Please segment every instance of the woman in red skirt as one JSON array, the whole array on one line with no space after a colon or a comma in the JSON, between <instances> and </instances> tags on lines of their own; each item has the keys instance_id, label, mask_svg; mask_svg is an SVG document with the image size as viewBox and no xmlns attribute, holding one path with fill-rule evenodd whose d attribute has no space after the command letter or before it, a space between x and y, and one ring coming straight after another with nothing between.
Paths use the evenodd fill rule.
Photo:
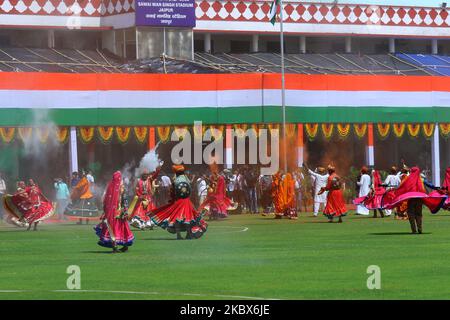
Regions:
<instances>
[{"instance_id":1,"label":"woman in red skirt","mask_svg":"<svg viewBox=\"0 0 450 320\"><path fill-rule=\"evenodd\" d=\"M103 207L104 213L100 218L102 222L94 228L99 239L98 244L101 246L113 249L113 253L122 252L126 252L130 246L134 243L134 236L129 227L127 216L128 205L125 197L124 196L124 187L121 173L118 171L113 174L113 177L107 187L103 202ZM119 251L118 246L123 246Z\"/></svg>"},{"instance_id":2,"label":"woman in red skirt","mask_svg":"<svg viewBox=\"0 0 450 320\"><path fill-rule=\"evenodd\" d=\"M33 230L37 231L37 225L42 221L51 217L54 213L54 209L52 204L42 193L39 187L38 187L31 178L27 187L23 181L18 183L18 189L16 193L17 194L5 196L4 203L5 209L12 217L11 221L12 221L19 226L28 226L29 231L34 224Z\"/></svg>"},{"instance_id":3,"label":"woman in red skirt","mask_svg":"<svg viewBox=\"0 0 450 320\"><path fill-rule=\"evenodd\" d=\"M172 200L167 204L152 211L150 217L155 224L171 233L177 233L177 239L183 239L180 232L186 232L186 239L196 239L201 237L207 230L207 223L202 219L202 215L195 208L190 200L191 188L190 180L184 173L185 169L183 165L174 165L172 168L176 175L176 176L172 184Z\"/></svg>"},{"instance_id":4,"label":"woman in red skirt","mask_svg":"<svg viewBox=\"0 0 450 320\"><path fill-rule=\"evenodd\" d=\"M330 224L335 216L339 218L338 222L342 224L342 217L346 215L347 211L343 195L341 189L340 177L335 173L335 167L330 164L327 168L329 175L326 187L322 188L318 194L322 194L323 192L328 191L327 198L327 202L323 214L328 217Z\"/></svg>"}]
</instances>

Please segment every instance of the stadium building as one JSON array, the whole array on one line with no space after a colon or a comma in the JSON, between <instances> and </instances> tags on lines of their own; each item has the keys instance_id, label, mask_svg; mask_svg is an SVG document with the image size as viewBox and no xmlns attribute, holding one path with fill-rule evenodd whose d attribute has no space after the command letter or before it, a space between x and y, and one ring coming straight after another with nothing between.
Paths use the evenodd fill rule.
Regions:
<instances>
[{"instance_id":1,"label":"stadium building","mask_svg":"<svg viewBox=\"0 0 450 320\"><path fill-rule=\"evenodd\" d=\"M141 157L147 149L162 141L161 150L170 155L170 134L183 135L183 127L191 131L194 121L202 121L204 126L218 129L217 138L225 139L225 166L232 167L236 159L231 150L232 140L246 138L227 134L228 129L277 129L281 122L281 89L280 24L269 22L270 1L252 0L176 0L1 0L0 5L0 168L11 180L31 176L44 179L87 167L106 177L113 170ZM367 0L303 1L283 1L284 39L286 80L287 132L291 169L306 161L316 164L333 161L347 173L351 165L359 166L366 164L387 168L404 160L430 170L434 182L439 184L446 167L450 164L450 15L446 2L430 0L387 0Z\"/></svg>"}]
</instances>

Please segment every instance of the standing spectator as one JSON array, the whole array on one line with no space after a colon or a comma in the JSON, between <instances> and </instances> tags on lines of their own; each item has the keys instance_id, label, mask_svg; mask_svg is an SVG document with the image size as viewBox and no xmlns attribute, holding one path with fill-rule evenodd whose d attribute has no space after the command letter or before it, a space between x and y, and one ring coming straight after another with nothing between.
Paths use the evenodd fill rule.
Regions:
<instances>
[{"instance_id":1,"label":"standing spectator","mask_svg":"<svg viewBox=\"0 0 450 320\"><path fill-rule=\"evenodd\" d=\"M64 217L64 212L69 202L70 193L67 184L63 182L64 181L60 178L56 178L58 179L55 179L54 187L56 191L57 212L60 220L66 220L66 217Z\"/></svg>"},{"instance_id":2,"label":"standing spectator","mask_svg":"<svg viewBox=\"0 0 450 320\"><path fill-rule=\"evenodd\" d=\"M70 182L70 185L71 189L74 189L77 185L80 180L78 172L73 172L72 175Z\"/></svg>"},{"instance_id":3,"label":"standing spectator","mask_svg":"<svg viewBox=\"0 0 450 320\"><path fill-rule=\"evenodd\" d=\"M301 212L302 198L302 184L304 177L303 173L299 171L295 171L293 174L293 176L295 181L295 185L296 205L296 210L299 212Z\"/></svg>"},{"instance_id":4,"label":"standing spectator","mask_svg":"<svg viewBox=\"0 0 450 320\"><path fill-rule=\"evenodd\" d=\"M170 177L165 174L162 174L161 178L160 187L160 202L162 202L158 205L161 206L166 204L169 202L169 198L172 184Z\"/></svg>"},{"instance_id":5,"label":"standing spectator","mask_svg":"<svg viewBox=\"0 0 450 320\"><path fill-rule=\"evenodd\" d=\"M239 170L237 174L235 191L236 189L236 191L239 204L239 212L242 213L242 212L247 210L245 192L246 184L244 176L240 170Z\"/></svg>"},{"instance_id":6,"label":"standing spectator","mask_svg":"<svg viewBox=\"0 0 450 320\"><path fill-rule=\"evenodd\" d=\"M248 205L250 212L250 213L254 214L258 212L257 201L256 190L256 186L258 178L258 177L253 170L247 170L245 174L246 190L247 197L248 201Z\"/></svg>"},{"instance_id":7,"label":"standing spectator","mask_svg":"<svg viewBox=\"0 0 450 320\"><path fill-rule=\"evenodd\" d=\"M0 201L6 193L6 184L4 180L1 171L0 174ZM3 205L0 205L0 220L3 216Z\"/></svg>"},{"instance_id":8,"label":"standing spectator","mask_svg":"<svg viewBox=\"0 0 450 320\"><path fill-rule=\"evenodd\" d=\"M272 177L269 175L261 175L259 179L259 183L258 183L260 198L260 203L263 209L264 214L268 214L270 212L272 205Z\"/></svg>"},{"instance_id":9,"label":"standing spectator","mask_svg":"<svg viewBox=\"0 0 450 320\"><path fill-rule=\"evenodd\" d=\"M236 176L236 174L228 171L229 173L227 176L227 196L233 200L233 202L236 202L235 195ZM226 173L225 169L224 172Z\"/></svg>"},{"instance_id":10,"label":"standing spectator","mask_svg":"<svg viewBox=\"0 0 450 320\"><path fill-rule=\"evenodd\" d=\"M196 182L197 186L198 203L200 207L202 204L206 198L208 191L208 187L205 176L203 175L198 178Z\"/></svg>"},{"instance_id":11,"label":"standing spectator","mask_svg":"<svg viewBox=\"0 0 450 320\"><path fill-rule=\"evenodd\" d=\"M95 180L92 174L92 172L90 169L87 173L86 177L90 185L90 187L93 193L95 194L96 192L94 184L95 184Z\"/></svg>"}]
</instances>

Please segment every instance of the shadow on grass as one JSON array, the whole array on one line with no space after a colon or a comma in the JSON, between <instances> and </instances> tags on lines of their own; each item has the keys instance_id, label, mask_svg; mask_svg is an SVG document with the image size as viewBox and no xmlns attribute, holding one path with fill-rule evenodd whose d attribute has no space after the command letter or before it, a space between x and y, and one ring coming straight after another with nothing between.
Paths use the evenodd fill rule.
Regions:
<instances>
[{"instance_id":1,"label":"shadow on grass","mask_svg":"<svg viewBox=\"0 0 450 320\"><path fill-rule=\"evenodd\" d=\"M175 238L148 238L144 239L140 239L140 240L149 241L159 241L170 240L168 241L173 240L178 240Z\"/></svg>"},{"instance_id":2,"label":"shadow on grass","mask_svg":"<svg viewBox=\"0 0 450 320\"><path fill-rule=\"evenodd\" d=\"M421 234L414 234L410 232L385 232L383 233L369 233L369 235L384 236L388 236L405 235L418 236L422 235L433 234L429 232L425 232Z\"/></svg>"},{"instance_id":3,"label":"shadow on grass","mask_svg":"<svg viewBox=\"0 0 450 320\"><path fill-rule=\"evenodd\" d=\"M112 250L110 251L103 251L97 250L99 251L83 251L82 253L98 254L113 254Z\"/></svg>"}]
</instances>

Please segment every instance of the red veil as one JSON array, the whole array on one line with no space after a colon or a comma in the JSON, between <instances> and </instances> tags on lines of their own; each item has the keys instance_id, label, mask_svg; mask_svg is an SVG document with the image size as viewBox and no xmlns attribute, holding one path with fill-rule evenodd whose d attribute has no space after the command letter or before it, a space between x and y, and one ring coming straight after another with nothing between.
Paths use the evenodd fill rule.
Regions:
<instances>
[{"instance_id":1,"label":"red veil","mask_svg":"<svg viewBox=\"0 0 450 320\"><path fill-rule=\"evenodd\" d=\"M120 171L116 171L113 175L112 179L109 183L107 187L103 203L104 218L108 219L114 219L119 204L120 196L120 187L122 182L121 173Z\"/></svg>"},{"instance_id":2,"label":"red veil","mask_svg":"<svg viewBox=\"0 0 450 320\"><path fill-rule=\"evenodd\" d=\"M387 192L383 198L382 203L384 208L391 209L397 207L401 202L406 200L415 198L419 198L423 199L424 204L434 213L438 211L442 204L442 199L446 197L442 195L433 194L427 195L425 187L423 181L420 175L420 170L417 166L410 169L410 175L403 180L398 188Z\"/></svg>"}]
</instances>

